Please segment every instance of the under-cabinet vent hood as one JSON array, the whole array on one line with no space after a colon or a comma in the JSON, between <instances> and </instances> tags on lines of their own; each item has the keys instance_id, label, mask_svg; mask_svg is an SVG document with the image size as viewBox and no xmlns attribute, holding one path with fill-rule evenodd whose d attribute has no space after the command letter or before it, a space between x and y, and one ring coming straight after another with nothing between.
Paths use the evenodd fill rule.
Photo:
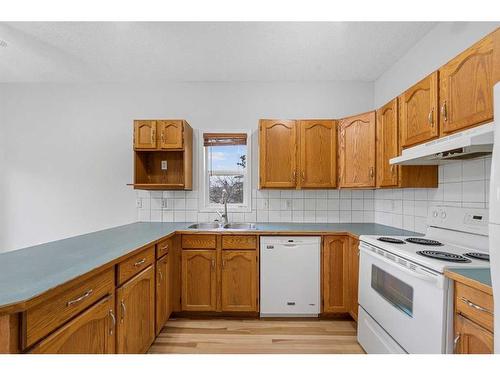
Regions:
<instances>
[{"instance_id":1,"label":"under-cabinet vent hood","mask_svg":"<svg viewBox=\"0 0 500 375\"><path fill-rule=\"evenodd\" d=\"M493 122L444 137L419 145L403 150L402 155L398 157L390 159L390 164L403 165L435 165L440 164L445 161L469 159L486 155L491 154L493 149L494 131L494 123Z\"/></svg>"}]
</instances>

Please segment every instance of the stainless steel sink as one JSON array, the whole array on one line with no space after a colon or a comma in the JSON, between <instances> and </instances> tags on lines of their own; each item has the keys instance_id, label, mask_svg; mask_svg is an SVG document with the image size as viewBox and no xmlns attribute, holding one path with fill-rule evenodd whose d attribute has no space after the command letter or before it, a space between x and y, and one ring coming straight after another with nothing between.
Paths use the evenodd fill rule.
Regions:
<instances>
[{"instance_id":1,"label":"stainless steel sink","mask_svg":"<svg viewBox=\"0 0 500 375\"><path fill-rule=\"evenodd\" d=\"M254 230L256 229L256 225L253 223L227 223L229 224L225 224L223 228L225 229L244 230Z\"/></svg>"},{"instance_id":2,"label":"stainless steel sink","mask_svg":"<svg viewBox=\"0 0 500 375\"><path fill-rule=\"evenodd\" d=\"M197 223L193 224L188 227L190 229L200 229L211 230L218 229L220 228L220 224L216 222L205 222L203 223Z\"/></svg>"}]
</instances>

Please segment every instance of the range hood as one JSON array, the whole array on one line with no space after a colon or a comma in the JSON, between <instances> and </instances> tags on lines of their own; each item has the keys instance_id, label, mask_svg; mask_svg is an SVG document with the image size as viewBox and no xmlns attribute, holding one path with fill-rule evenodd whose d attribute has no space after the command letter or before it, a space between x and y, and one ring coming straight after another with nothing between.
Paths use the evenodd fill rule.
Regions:
<instances>
[{"instance_id":1,"label":"range hood","mask_svg":"<svg viewBox=\"0 0 500 375\"><path fill-rule=\"evenodd\" d=\"M458 160L469 159L486 155L491 154L493 149L494 133L494 123L492 122L487 124L444 137L419 145L403 150L401 156L390 159L390 164L403 165L436 165L451 160Z\"/></svg>"}]
</instances>

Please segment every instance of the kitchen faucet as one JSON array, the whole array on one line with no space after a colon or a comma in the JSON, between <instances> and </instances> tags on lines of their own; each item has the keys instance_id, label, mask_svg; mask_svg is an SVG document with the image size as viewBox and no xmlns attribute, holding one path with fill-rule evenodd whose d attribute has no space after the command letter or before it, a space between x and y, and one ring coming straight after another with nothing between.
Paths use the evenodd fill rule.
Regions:
<instances>
[{"instance_id":1,"label":"kitchen faucet","mask_svg":"<svg viewBox=\"0 0 500 375\"><path fill-rule=\"evenodd\" d=\"M226 189L223 189L222 193L221 202L224 206L224 213L220 213L218 210L217 213L220 217L221 218L224 225L228 224L227 201L228 202L229 197L228 193Z\"/></svg>"}]
</instances>

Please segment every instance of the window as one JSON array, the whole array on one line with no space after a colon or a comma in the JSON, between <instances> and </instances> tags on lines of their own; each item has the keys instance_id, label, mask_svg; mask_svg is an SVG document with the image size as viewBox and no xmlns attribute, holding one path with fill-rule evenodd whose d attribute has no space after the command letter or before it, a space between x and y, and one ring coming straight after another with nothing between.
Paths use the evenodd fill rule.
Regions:
<instances>
[{"instance_id":1,"label":"window","mask_svg":"<svg viewBox=\"0 0 500 375\"><path fill-rule=\"evenodd\" d=\"M251 192L250 159L250 135L246 132L239 133L204 133L202 139L203 155L201 183L202 204L201 211L213 211L222 209L222 199L223 191L226 190L228 195L228 207L234 212L247 212L251 211L250 197Z\"/></svg>"}]
</instances>

